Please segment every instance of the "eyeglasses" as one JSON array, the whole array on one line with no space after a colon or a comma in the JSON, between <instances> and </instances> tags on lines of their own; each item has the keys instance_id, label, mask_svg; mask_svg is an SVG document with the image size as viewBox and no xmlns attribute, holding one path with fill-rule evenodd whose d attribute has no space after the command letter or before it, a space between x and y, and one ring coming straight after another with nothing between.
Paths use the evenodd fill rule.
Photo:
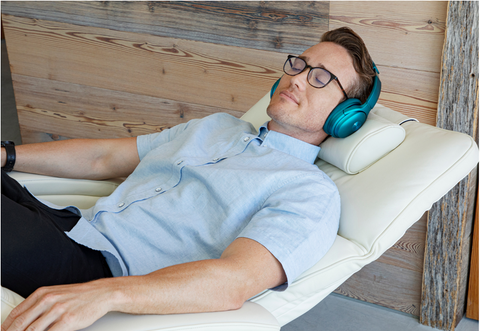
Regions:
<instances>
[{"instance_id":1,"label":"eyeglasses","mask_svg":"<svg viewBox=\"0 0 480 331\"><path fill-rule=\"evenodd\" d=\"M297 75L303 72L306 68L310 68L307 78L308 83L315 88L322 88L328 85L332 80L336 80L344 95L347 100L348 97L338 78L333 74L327 70L323 68L317 67L312 67L307 64L305 60L299 57L291 55L289 55L285 63L283 68L284 72L288 75L293 76Z\"/></svg>"}]
</instances>

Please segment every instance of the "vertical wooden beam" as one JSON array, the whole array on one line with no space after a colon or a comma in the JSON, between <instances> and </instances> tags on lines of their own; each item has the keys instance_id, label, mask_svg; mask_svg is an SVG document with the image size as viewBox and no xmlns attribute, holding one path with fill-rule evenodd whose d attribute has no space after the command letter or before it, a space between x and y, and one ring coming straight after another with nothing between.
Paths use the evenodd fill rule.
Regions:
<instances>
[{"instance_id":1,"label":"vertical wooden beam","mask_svg":"<svg viewBox=\"0 0 480 331\"><path fill-rule=\"evenodd\" d=\"M477 169L474 169L471 173L431 208L427 225L420 323L444 330L454 330L464 314L470 249L470 240L477 185ZM437 119L437 126L445 129L462 132L471 135L478 142L478 56L479 52L478 37L479 3L474 1L450 1L448 7L446 32L443 53Z\"/></svg>"}]
</instances>

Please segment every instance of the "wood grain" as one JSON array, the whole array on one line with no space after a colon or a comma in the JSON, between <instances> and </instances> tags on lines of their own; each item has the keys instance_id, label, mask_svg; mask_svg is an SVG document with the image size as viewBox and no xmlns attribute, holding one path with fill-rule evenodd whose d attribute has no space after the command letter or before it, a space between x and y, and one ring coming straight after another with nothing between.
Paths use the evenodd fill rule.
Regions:
<instances>
[{"instance_id":1,"label":"wood grain","mask_svg":"<svg viewBox=\"0 0 480 331\"><path fill-rule=\"evenodd\" d=\"M426 213L411 227L410 227L403 237L381 256L377 261L387 265L394 265L401 268L413 271L420 274L423 270L423 266L425 242L425 236L427 220L427 213ZM395 296L392 292L390 296ZM399 275L397 277L405 277ZM414 281L418 281L416 277Z\"/></svg>"},{"instance_id":2,"label":"wood grain","mask_svg":"<svg viewBox=\"0 0 480 331\"><path fill-rule=\"evenodd\" d=\"M374 261L349 278L348 282L339 287L335 292L341 294L360 300L376 304L416 316L420 315L419 312L422 272L415 272L392 265L387 268L377 261ZM419 286L411 286L415 284ZM394 295L387 295L388 293Z\"/></svg>"},{"instance_id":3,"label":"wood grain","mask_svg":"<svg viewBox=\"0 0 480 331\"><path fill-rule=\"evenodd\" d=\"M463 316L465 309L465 298L468 273L470 238L477 185L477 169L474 169L468 176L432 207L429 215L422 287L421 323L444 330L453 330ZM449 2L447 27L443 54L437 126L442 128L461 132L471 135L478 142L478 43L478 23L479 17L478 2L456 1Z\"/></svg>"},{"instance_id":4,"label":"wood grain","mask_svg":"<svg viewBox=\"0 0 480 331\"><path fill-rule=\"evenodd\" d=\"M382 83L382 91L378 102L387 107L418 120L423 123L435 126L436 124L438 93L438 85L440 74L431 72L422 72L415 70L391 67L389 66L379 66L380 75L379 76Z\"/></svg>"},{"instance_id":5,"label":"wood grain","mask_svg":"<svg viewBox=\"0 0 480 331\"><path fill-rule=\"evenodd\" d=\"M321 35L328 30L328 22L329 2L305 1L221 1L217 2L177 1L112 1L66 2L7 1L2 3L2 12L7 14L38 19L131 32L218 44L264 50L275 50L285 53L298 53L317 43Z\"/></svg>"},{"instance_id":6,"label":"wood grain","mask_svg":"<svg viewBox=\"0 0 480 331\"><path fill-rule=\"evenodd\" d=\"M17 103L18 114L23 130L35 131L42 127L43 132L73 138L113 138L134 136L161 131L194 118L201 118L220 111L225 111L236 117L242 116L243 112L227 110L203 105L194 104L123 92L115 91L76 84L61 82L45 79L13 74ZM29 139L24 137L24 143L28 143Z\"/></svg>"},{"instance_id":7,"label":"wood grain","mask_svg":"<svg viewBox=\"0 0 480 331\"><path fill-rule=\"evenodd\" d=\"M245 112L268 91L276 79L280 76L285 56L279 53L228 47L191 41L128 33L96 28L4 15L4 28L9 40L7 44L11 65L12 73L17 74L138 94L241 111Z\"/></svg>"},{"instance_id":8,"label":"wood grain","mask_svg":"<svg viewBox=\"0 0 480 331\"><path fill-rule=\"evenodd\" d=\"M332 29L342 26L348 26L355 30L363 39L377 65L380 65L412 69L429 72L439 72L445 29L446 7L448 2L440 1L423 1L419 2L389 1L362 2L357 1L332 1L330 8L330 24L328 28Z\"/></svg>"}]
</instances>

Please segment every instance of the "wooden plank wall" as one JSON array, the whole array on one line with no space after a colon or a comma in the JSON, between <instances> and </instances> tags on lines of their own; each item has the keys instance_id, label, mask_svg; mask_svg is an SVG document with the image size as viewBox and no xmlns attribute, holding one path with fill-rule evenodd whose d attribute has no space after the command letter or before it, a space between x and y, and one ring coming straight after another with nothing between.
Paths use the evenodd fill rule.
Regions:
<instances>
[{"instance_id":1,"label":"wooden plank wall","mask_svg":"<svg viewBox=\"0 0 480 331\"><path fill-rule=\"evenodd\" d=\"M40 141L44 133L69 137L118 137L133 136L163 129L193 119L223 110L239 117L267 92L275 80L280 76L286 53L299 53L318 42L320 35L328 29L328 3L222 2L3 2L2 6L8 51L11 58L12 71L22 133L25 142Z\"/></svg>"},{"instance_id":2,"label":"wooden plank wall","mask_svg":"<svg viewBox=\"0 0 480 331\"><path fill-rule=\"evenodd\" d=\"M8 2L2 2L2 15L23 143L69 138L126 137L158 131L189 120L222 111L239 117L269 90L274 81L280 76L286 54L300 54L307 48L317 43L324 32L342 26L350 26L363 37L380 71L383 85L379 103L435 126L447 2L416 2L391 1L381 2L272 2L255 1L239 2ZM424 216L390 251L347 281L337 292L419 316L423 255L426 218Z\"/></svg>"}]
</instances>

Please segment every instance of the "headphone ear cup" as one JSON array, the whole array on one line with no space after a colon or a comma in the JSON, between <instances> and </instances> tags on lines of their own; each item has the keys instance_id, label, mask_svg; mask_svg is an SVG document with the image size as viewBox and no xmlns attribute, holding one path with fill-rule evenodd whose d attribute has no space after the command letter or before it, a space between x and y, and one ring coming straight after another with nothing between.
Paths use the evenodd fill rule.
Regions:
<instances>
[{"instance_id":1,"label":"headphone ear cup","mask_svg":"<svg viewBox=\"0 0 480 331\"><path fill-rule=\"evenodd\" d=\"M365 103L362 104L360 100L354 98L345 100L334 109L327 119L324 125L324 131L331 136L338 138L345 138L359 129L365 122L370 111L375 105L379 97L381 90L381 82L377 76L375 76L372 90ZM376 69L375 64L374 67Z\"/></svg>"},{"instance_id":2,"label":"headphone ear cup","mask_svg":"<svg viewBox=\"0 0 480 331\"><path fill-rule=\"evenodd\" d=\"M366 120L367 116L362 110L361 112L362 104L359 99L351 98L353 99L348 99L339 104L331 113L324 124L324 131L331 136L338 138L345 138L359 129Z\"/></svg>"}]
</instances>

